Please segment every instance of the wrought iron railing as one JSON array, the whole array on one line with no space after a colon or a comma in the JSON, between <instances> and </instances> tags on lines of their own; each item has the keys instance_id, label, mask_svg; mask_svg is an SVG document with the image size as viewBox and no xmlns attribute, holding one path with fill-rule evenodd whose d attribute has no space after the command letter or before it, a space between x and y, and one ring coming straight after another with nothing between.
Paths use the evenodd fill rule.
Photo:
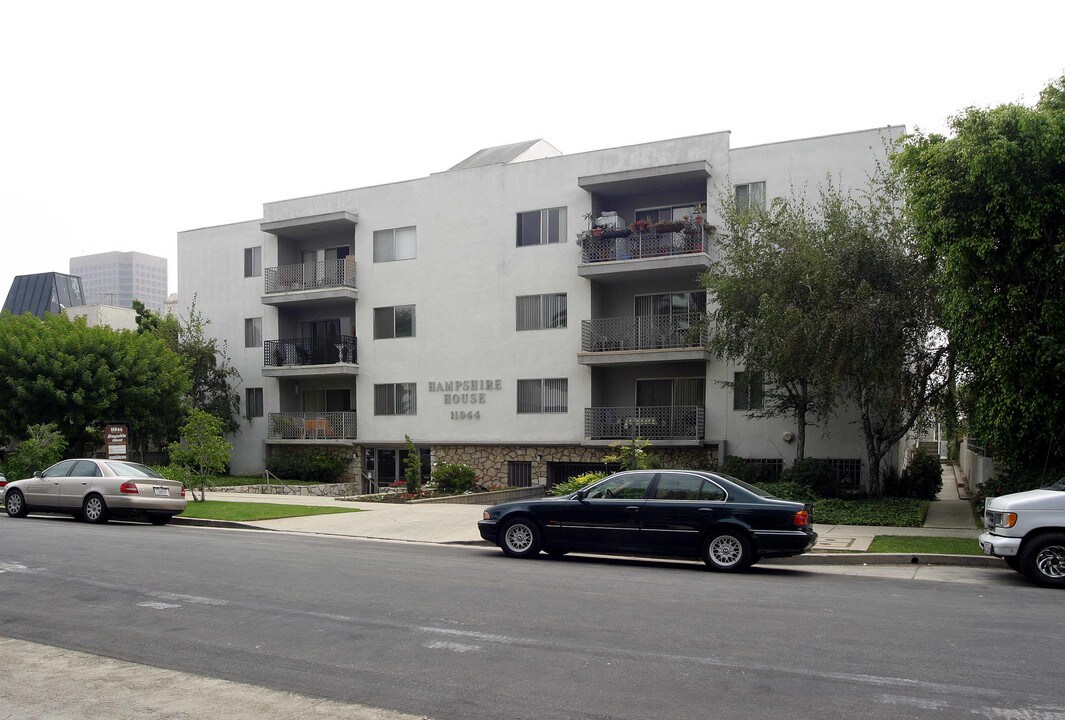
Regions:
<instances>
[{"instance_id":1,"label":"wrought iron railing","mask_svg":"<svg viewBox=\"0 0 1065 720\"><path fill-rule=\"evenodd\" d=\"M705 408L700 406L653 406L649 407L594 407L585 409L585 437L590 440L617 440L637 437L650 440L699 440L704 438Z\"/></svg>"},{"instance_id":2,"label":"wrought iron railing","mask_svg":"<svg viewBox=\"0 0 1065 720\"><path fill-rule=\"evenodd\" d=\"M273 440L352 440L357 438L355 412L284 412L269 414L268 439Z\"/></svg>"},{"instance_id":3,"label":"wrought iron railing","mask_svg":"<svg viewBox=\"0 0 1065 720\"><path fill-rule=\"evenodd\" d=\"M608 232L601 237L591 237L582 241L582 262L588 263L704 253L708 252L708 240L710 235L705 228L693 228L675 232L659 233L653 230L632 233L622 237L609 237L613 233Z\"/></svg>"},{"instance_id":4,"label":"wrought iron railing","mask_svg":"<svg viewBox=\"0 0 1065 720\"><path fill-rule=\"evenodd\" d=\"M267 268L264 275L265 293L277 293L331 287L356 287L355 278L356 264L352 256L340 259Z\"/></svg>"},{"instance_id":5,"label":"wrought iron railing","mask_svg":"<svg viewBox=\"0 0 1065 720\"><path fill-rule=\"evenodd\" d=\"M268 367L299 366L344 363L357 364L357 345L355 336L335 336L320 338L305 338L285 340L273 340L264 342L264 365Z\"/></svg>"},{"instance_id":6,"label":"wrought iron railing","mask_svg":"<svg viewBox=\"0 0 1065 720\"><path fill-rule=\"evenodd\" d=\"M605 352L627 350L639 350L704 347L708 340L705 314L679 314L582 320L582 352Z\"/></svg>"}]
</instances>

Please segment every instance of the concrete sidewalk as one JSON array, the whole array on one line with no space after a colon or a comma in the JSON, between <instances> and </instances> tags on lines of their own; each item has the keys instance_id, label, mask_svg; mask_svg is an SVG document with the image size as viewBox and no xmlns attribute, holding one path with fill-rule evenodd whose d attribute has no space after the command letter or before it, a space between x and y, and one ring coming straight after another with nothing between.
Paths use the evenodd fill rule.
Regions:
<instances>
[{"instance_id":1,"label":"concrete sidewalk","mask_svg":"<svg viewBox=\"0 0 1065 720\"><path fill-rule=\"evenodd\" d=\"M339 507L357 509L362 512L333 514L225 524L211 521L177 518L174 523L233 526L267 530L399 541L476 545L485 543L480 537L476 524L487 505L459 505L428 503L408 504L349 502L327 497L263 495L207 492L207 500L238 501ZM815 524L814 528L820 537L814 551L833 551L821 557L842 564L851 562L844 553L866 551L874 537L880 535L971 537L975 545L979 532L974 528L940 527L905 528L895 527L828 525ZM936 562L955 562L959 564L982 564L985 559L975 556L936 556ZM912 556L879 558L855 554L853 559L868 562L912 562ZM1001 561L987 557L998 565Z\"/></svg>"}]
</instances>

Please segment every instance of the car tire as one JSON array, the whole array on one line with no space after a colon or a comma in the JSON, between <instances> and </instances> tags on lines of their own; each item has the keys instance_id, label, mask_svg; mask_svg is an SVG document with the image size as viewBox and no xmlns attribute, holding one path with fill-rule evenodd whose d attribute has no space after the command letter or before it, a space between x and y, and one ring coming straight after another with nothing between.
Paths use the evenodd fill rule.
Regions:
<instances>
[{"instance_id":1,"label":"car tire","mask_svg":"<svg viewBox=\"0 0 1065 720\"><path fill-rule=\"evenodd\" d=\"M23 494L19 490L11 489L6 493L5 500L5 508L8 515L13 518L24 518L29 512L25 502Z\"/></svg>"},{"instance_id":2,"label":"car tire","mask_svg":"<svg viewBox=\"0 0 1065 720\"><path fill-rule=\"evenodd\" d=\"M701 558L710 570L720 572L738 572L746 569L753 563L755 555L750 541L742 531L725 530L713 533L706 538L702 546Z\"/></svg>"},{"instance_id":3,"label":"car tire","mask_svg":"<svg viewBox=\"0 0 1065 720\"><path fill-rule=\"evenodd\" d=\"M1065 533L1048 533L1038 536L1026 543L1019 557L1021 570L1028 579L1037 584L1045 587L1065 589Z\"/></svg>"},{"instance_id":4,"label":"car tire","mask_svg":"<svg viewBox=\"0 0 1065 720\"><path fill-rule=\"evenodd\" d=\"M509 521L502 526L500 534L500 547L507 556L515 558L530 558L535 556L540 552L542 545L540 529L531 518L521 517Z\"/></svg>"},{"instance_id":5,"label":"car tire","mask_svg":"<svg viewBox=\"0 0 1065 720\"><path fill-rule=\"evenodd\" d=\"M86 522L99 524L106 523L109 518L108 510L104 500L99 494L90 494L83 502L81 514L83 518Z\"/></svg>"},{"instance_id":6,"label":"car tire","mask_svg":"<svg viewBox=\"0 0 1065 720\"><path fill-rule=\"evenodd\" d=\"M1019 573L1023 573L1020 562L1020 558L1017 556L1006 556L1002 558L1010 569L1015 571Z\"/></svg>"},{"instance_id":7,"label":"car tire","mask_svg":"<svg viewBox=\"0 0 1065 720\"><path fill-rule=\"evenodd\" d=\"M152 525L159 526L167 525L170 521L172 516L168 515L149 515L149 520Z\"/></svg>"}]
</instances>

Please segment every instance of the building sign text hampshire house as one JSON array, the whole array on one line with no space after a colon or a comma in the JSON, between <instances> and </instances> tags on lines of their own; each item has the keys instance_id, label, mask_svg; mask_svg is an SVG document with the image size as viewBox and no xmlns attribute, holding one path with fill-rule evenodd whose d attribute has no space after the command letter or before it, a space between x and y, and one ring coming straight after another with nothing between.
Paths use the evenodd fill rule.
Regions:
<instances>
[{"instance_id":1,"label":"building sign text hampshire house","mask_svg":"<svg viewBox=\"0 0 1065 720\"><path fill-rule=\"evenodd\" d=\"M442 393L445 405L486 405L489 392L502 390L502 379L481 379L479 380L460 380L441 382L429 381L428 386L429 393ZM471 410L455 410L451 412L451 419L460 420L480 420L480 409Z\"/></svg>"}]
</instances>

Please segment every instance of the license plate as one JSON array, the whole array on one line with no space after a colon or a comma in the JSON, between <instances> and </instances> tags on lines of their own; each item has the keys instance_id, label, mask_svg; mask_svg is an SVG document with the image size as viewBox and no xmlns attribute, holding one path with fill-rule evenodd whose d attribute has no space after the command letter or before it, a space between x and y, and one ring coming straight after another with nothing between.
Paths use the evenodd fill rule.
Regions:
<instances>
[{"instance_id":1,"label":"license plate","mask_svg":"<svg viewBox=\"0 0 1065 720\"><path fill-rule=\"evenodd\" d=\"M991 555L992 553L993 546L989 544L985 544L987 545L982 545L982 549L983 549L985 555Z\"/></svg>"},{"instance_id":2,"label":"license plate","mask_svg":"<svg viewBox=\"0 0 1065 720\"><path fill-rule=\"evenodd\" d=\"M160 496L169 497L170 493L169 488L163 487L155 487L154 492L156 496Z\"/></svg>"}]
</instances>

